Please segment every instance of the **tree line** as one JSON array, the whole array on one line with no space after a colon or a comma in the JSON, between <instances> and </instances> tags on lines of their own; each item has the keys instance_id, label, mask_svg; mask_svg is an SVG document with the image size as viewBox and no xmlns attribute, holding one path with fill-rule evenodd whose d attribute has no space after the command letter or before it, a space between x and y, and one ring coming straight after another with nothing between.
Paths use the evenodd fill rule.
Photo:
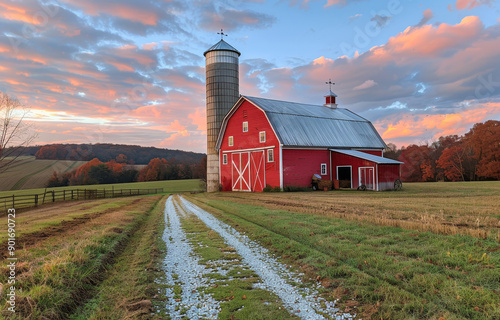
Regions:
<instances>
[{"instance_id":1,"label":"tree line","mask_svg":"<svg viewBox=\"0 0 500 320\"><path fill-rule=\"evenodd\" d=\"M128 164L126 155L120 154L116 158L106 162L102 162L97 157L82 165L73 171L61 174L55 171L47 183L47 187L102 184L135 182L168 180L191 179L201 179L206 181L206 157L202 158L200 162L196 164L179 163L175 158L169 160L157 158L151 159L147 165L139 171L132 165Z\"/></svg>"},{"instance_id":2,"label":"tree line","mask_svg":"<svg viewBox=\"0 0 500 320\"><path fill-rule=\"evenodd\" d=\"M169 161L174 158L181 163L197 164L205 155L200 153L151 147L145 147L134 145L130 145L103 143L95 144L53 144L41 146L25 147L22 155L34 155L37 159L60 160L88 161L97 158L104 162L111 161L121 154L125 155L129 164L148 164L151 159L156 158L163 158Z\"/></svg>"},{"instance_id":3,"label":"tree line","mask_svg":"<svg viewBox=\"0 0 500 320\"><path fill-rule=\"evenodd\" d=\"M419 145L414 144L398 149L394 144L390 143L384 152L385 157L404 162L401 169L402 179L406 181L465 181L488 180L500 180L500 121L489 120L483 123L477 123L463 136L454 135L442 136L436 142Z\"/></svg>"}]
</instances>

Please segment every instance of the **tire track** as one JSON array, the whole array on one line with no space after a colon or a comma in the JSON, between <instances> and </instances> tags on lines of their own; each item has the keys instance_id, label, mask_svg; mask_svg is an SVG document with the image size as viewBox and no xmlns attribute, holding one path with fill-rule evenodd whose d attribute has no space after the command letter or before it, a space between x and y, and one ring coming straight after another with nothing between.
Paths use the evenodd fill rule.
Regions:
<instances>
[{"instance_id":1,"label":"tire track","mask_svg":"<svg viewBox=\"0 0 500 320\"><path fill-rule=\"evenodd\" d=\"M199 263L199 259L195 254L181 226L178 207L174 204L172 195L166 200L165 211L165 222L166 226L162 238L166 242L167 254L164 261L165 283L167 286L165 294L167 299L166 304L166 308L170 316L174 319L181 319L187 317L189 319L216 319L220 311L219 302L213 299L210 295L206 294L200 289L208 287L208 279L204 276L212 271ZM180 299L175 297L180 295L175 289L181 287Z\"/></svg>"},{"instance_id":2,"label":"tire track","mask_svg":"<svg viewBox=\"0 0 500 320\"><path fill-rule=\"evenodd\" d=\"M341 314L338 309L334 307L334 303L318 298L309 290L300 289L290 284L292 282L300 282L296 275L286 269L286 267L274 259L270 257L267 250L246 236L241 234L229 225L222 222L206 211L197 206L180 196L180 201L186 212L194 214L210 228L221 236L229 246L235 248L237 253L242 257L243 263L247 264L261 279L263 283L258 286L262 289L268 290L276 294L282 301L289 311L291 313L303 319L326 319L330 318L339 319L351 319L355 317L348 314ZM325 307L321 306L322 301Z\"/></svg>"}]
</instances>

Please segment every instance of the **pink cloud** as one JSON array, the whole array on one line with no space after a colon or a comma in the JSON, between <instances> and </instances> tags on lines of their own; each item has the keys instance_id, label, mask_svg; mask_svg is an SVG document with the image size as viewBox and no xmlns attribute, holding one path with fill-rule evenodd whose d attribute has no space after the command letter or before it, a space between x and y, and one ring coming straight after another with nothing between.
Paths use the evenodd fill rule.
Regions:
<instances>
[{"instance_id":1,"label":"pink cloud","mask_svg":"<svg viewBox=\"0 0 500 320\"><path fill-rule=\"evenodd\" d=\"M491 0L457 0L455 4L456 9L461 10L468 9L472 9L481 5L487 5L491 6Z\"/></svg>"},{"instance_id":2,"label":"pink cloud","mask_svg":"<svg viewBox=\"0 0 500 320\"><path fill-rule=\"evenodd\" d=\"M159 19L158 14L152 10L144 9L140 1L133 5L125 3L106 1L90 0L86 1L72 0L61 0L64 2L72 5L82 10L87 14L94 16L97 16L102 13L128 20L141 23L145 25L149 25L153 26L156 25Z\"/></svg>"}]
</instances>

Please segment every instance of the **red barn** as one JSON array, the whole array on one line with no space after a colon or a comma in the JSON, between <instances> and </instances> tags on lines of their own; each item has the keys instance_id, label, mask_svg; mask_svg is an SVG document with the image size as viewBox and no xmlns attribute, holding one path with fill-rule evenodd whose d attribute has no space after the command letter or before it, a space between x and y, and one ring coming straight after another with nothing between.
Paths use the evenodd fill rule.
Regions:
<instances>
[{"instance_id":1,"label":"red barn","mask_svg":"<svg viewBox=\"0 0 500 320\"><path fill-rule=\"evenodd\" d=\"M245 96L241 96L223 120L216 145L216 149L219 153L219 181L224 191L262 191L266 185L283 188L287 186L310 187L312 175L317 174L327 180L341 180L345 187L356 188L361 187L373 190L383 190L392 189L400 183L400 162L382 157L386 145L371 123L367 120L346 109L338 108L332 92L326 98L326 104L322 106L281 101Z\"/></svg>"}]
</instances>

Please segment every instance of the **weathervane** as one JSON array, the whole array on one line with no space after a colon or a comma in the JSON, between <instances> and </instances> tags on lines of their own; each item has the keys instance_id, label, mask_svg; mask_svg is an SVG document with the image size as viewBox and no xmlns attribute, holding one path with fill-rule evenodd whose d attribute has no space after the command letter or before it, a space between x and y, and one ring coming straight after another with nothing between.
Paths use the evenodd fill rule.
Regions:
<instances>
[{"instance_id":1,"label":"weathervane","mask_svg":"<svg viewBox=\"0 0 500 320\"><path fill-rule=\"evenodd\" d=\"M330 85L329 86L330 91L331 93L332 85L334 85L336 84L332 82L330 78L328 82L325 83Z\"/></svg>"},{"instance_id":2,"label":"weathervane","mask_svg":"<svg viewBox=\"0 0 500 320\"><path fill-rule=\"evenodd\" d=\"M223 38L223 36L229 36L223 32L223 29L221 29L221 32L216 33L221 35L221 41Z\"/></svg>"}]
</instances>

